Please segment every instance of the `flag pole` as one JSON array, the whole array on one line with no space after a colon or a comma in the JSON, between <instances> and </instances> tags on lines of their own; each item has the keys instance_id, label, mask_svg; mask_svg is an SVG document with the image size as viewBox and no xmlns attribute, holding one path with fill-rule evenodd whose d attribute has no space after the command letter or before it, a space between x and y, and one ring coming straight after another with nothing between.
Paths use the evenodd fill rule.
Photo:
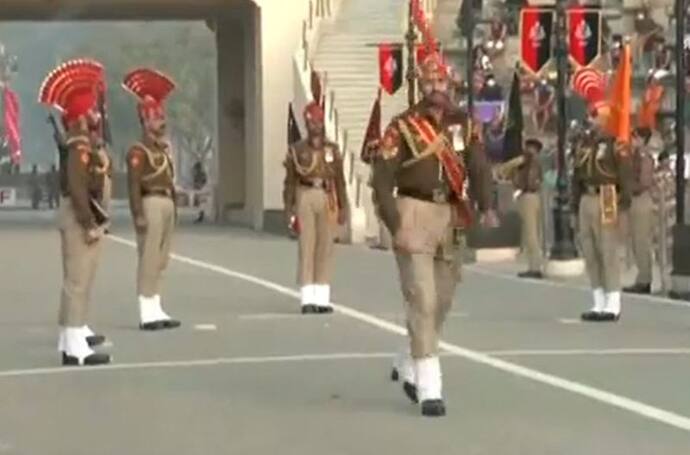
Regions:
<instances>
[{"instance_id":1,"label":"flag pole","mask_svg":"<svg viewBox=\"0 0 690 455\"><path fill-rule=\"evenodd\" d=\"M415 53L416 35L414 19L414 0L409 0L408 13L408 28L405 36L405 40L408 52L406 77L408 85L408 106L411 107L415 104L415 78Z\"/></svg>"}]
</instances>

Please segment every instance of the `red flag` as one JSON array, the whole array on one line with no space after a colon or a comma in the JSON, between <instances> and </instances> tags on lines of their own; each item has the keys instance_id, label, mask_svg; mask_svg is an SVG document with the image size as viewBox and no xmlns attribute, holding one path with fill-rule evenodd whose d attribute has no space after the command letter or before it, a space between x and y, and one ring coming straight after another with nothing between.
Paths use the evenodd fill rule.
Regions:
<instances>
[{"instance_id":1,"label":"red flag","mask_svg":"<svg viewBox=\"0 0 690 455\"><path fill-rule=\"evenodd\" d=\"M317 72L313 68L311 72L310 85L313 100L323 106L324 99L323 96L323 90L320 78Z\"/></svg>"},{"instance_id":2,"label":"red flag","mask_svg":"<svg viewBox=\"0 0 690 455\"><path fill-rule=\"evenodd\" d=\"M525 8L521 11L520 22L521 58L523 66L529 71L534 74L539 74L552 57L552 37L555 27L555 13L550 10L534 8Z\"/></svg>"},{"instance_id":3,"label":"red flag","mask_svg":"<svg viewBox=\"0 0 690 455\"><path fill-rule=\"evenodd\" d=\"M602 18L600 10L588 10L580 8L576 8L568 11L568 30L569 54L572 60L579 66L589 66L601 54L602 36Z\"/></svg>"},{"instance_id":4,"label":"red flag","mask_svg":"<svg viewBox=\"0 0 690 455\"><path fill-rule=\"evenodd\" d=\"M6 86L3 92L3 99L4 111L3 116L5 131L5 136L10 146L11 158L14 165L19 164L22 155L21 146L20 113L19 100L16 93Z\"/></svg>"},{"instance_id":5,"label":"red flag","mask_svg":"<svg viewBox=\"0 0 690 455\"><path fill-rule=\"evenodd\" d=\"M380 83L381 87L392 96L402 85L403 65L403 55L402 46L398 46L389 44L379 44L379 61Z\"/></svg>"}]
</instances>

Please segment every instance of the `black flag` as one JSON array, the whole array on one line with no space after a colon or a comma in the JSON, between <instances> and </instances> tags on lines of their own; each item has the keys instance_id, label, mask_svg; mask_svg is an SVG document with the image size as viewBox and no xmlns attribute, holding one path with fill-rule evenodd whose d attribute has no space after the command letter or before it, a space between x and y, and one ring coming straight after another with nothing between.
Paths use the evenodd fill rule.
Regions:
<instances>
[{"instance_id":1,"label":"black flag","mask_svg":"<svg viewBox=\"0 0 690 455\"><path fill-rule=\"evenodd\" d=\"M374 144L381 139L381 88L378 91L377 97L373 105L369 121L360 153L360 158L364 163L371 164L375 150L374 149Z\"/></svg>"},{"instance_id":2,"label":"black flag","mask_svg":"<svg viewBox=\"0 0 690 455\"><path fill-rule=\"evenodd\" d=\"M518 156L522 153L523 135L523 131L524 125L522 107L520 92L520 79L516 71L514 75L509 97L509 102L506 128L503 145L503 160L507 161Z\"/></svg>"},{"instance_id":3,"label":"black flag","mask_svg":"<svg viewBox=\"0 0 690 455\"><path fill-rule=\"evenodd\" d=\"M287 141L289 146L300 140L301 140L301 134L294 113L292 103L289 103L288 111L287 134Z\"/></svg>"}]
</instances>

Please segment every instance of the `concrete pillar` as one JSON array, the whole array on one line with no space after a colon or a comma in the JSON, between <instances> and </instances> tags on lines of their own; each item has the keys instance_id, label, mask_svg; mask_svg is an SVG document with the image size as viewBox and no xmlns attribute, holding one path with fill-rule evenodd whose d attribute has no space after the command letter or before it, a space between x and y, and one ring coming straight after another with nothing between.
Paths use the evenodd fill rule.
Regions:
<instances>
[{"instance_id":1,"label":"concrete pillar","mask_svg":"<svg viewBox=\"0 0 690 455\"><path fill-rule=\"evenodd\" d=\"M245 39L241 18L229 16L218 18L216 35L218 62L217 68L218 76L218 133L219 137L218 152L218 206L222 212L221 220L228 210L241 210L245 208L246 201L245 180L246 145L245 130L245 95L244 91L245 73L243 66Z\"/></svg>"}]
</instances>

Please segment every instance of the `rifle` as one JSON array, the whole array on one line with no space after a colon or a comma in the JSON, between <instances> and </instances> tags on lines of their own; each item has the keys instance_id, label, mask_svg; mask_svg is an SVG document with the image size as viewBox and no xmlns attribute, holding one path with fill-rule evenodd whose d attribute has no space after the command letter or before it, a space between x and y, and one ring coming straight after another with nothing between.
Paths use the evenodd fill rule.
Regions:
<instances>
[{"instance_id":1,"label":"rifle","mask_svg":"<svg viewBox=\"0 0 690 455\"><path fill-rule=\"evenodd\" d=\"M52 125L54 132L53 136L58 150L59 160L59 167L62 168L66 163L68 150L66 144L64 134L61 130L53 113L51 113L48 118L48 122Z\"/></svg>"},{"instance_id":2,"label":"rifle","mask_svg":"<svg viewBox=\"0 0 690 455\"><path fill-rule=\"evenodd\" d=\"M101 118L102 126L102 137L105 144L110 148L112 144L112 138L108 115L107 110L107 106L104 93L100 91L98 101L98 107Z\"/></svg>"}]
</instances>

